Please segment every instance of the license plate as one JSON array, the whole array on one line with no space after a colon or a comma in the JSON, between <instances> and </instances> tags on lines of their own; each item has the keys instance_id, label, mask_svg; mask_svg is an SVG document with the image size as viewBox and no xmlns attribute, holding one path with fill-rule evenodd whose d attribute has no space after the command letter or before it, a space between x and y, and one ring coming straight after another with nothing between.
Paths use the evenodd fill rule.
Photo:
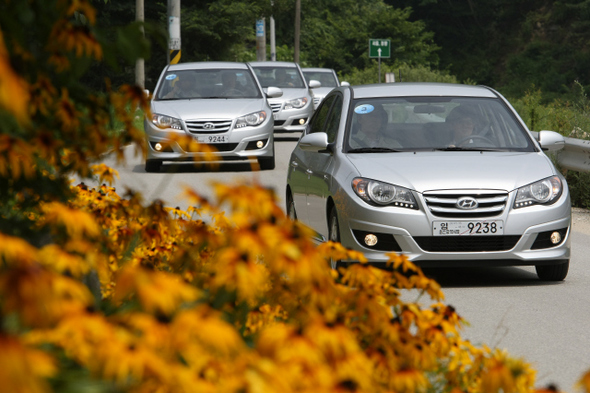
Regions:
<instances>
[{"instance_id":1,"label":"license plate","mask_svg":"<svg viewBox=\"0 0 590 393\"><path fill-rule=\"evenodd\" d=\"M210 135L208 136L201 136L197 137L197 141L200 143L212 144L229 142L229 139L227 135Z\"/></svg>"},{"instance_id":2,"label":"license plate","mask_svg":"<svg viewBox=\"0 0 590 393\"><path fill-rule=\"evenodd\" d=\"M490 220L492 221L485 220L477 221L437 221L433 222L433 236L478 236L501 235L503 234L503 220Z\"/></svg>"}]
</instances>

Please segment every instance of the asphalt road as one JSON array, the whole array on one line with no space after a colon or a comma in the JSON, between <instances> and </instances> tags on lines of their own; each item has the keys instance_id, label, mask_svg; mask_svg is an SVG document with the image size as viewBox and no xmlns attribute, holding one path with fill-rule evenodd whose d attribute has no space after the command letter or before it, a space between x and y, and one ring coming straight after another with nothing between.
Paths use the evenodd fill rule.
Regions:
<instances>
[{"instance_id":1,"label":"asphalt road","mask_svg":"<svg viewBox=\"0 0 590 393\"><path fill-rule=\"evenodd\" d=\"M590 367L590 257L590 213L576 209L573 216L574 220L572 235L572 257L568 277L562 283L544 283L539 281L532 267L437 269L426 269L425 273L434 278L442 285L446 303L453 305L469 325L464 327L463 336L475 343L506 349L512 356L523 358L537 370L537 388L555 383L563 392L576 392L575 384ZM284 207L284 193L289 156L300 134L276 134L276 169L271 171L251 172L249 163L236 163L224 164L217 171L185 165L179 167L173 172L145 173L142 159L133 153L133 148L128 149L128 159L124 165L118 165L109 157L104 158L106 163L119 171L120 178L115 185L119 194L123 195L126 187L141 192L146 200L162 199L166 205L186 209L187 203L181 197L183 188L187 185L206 197L213 197L210 185L212 181L234 182L238 181L255 182L275 190L280 206Z\"/></svg>"}]
</instances>

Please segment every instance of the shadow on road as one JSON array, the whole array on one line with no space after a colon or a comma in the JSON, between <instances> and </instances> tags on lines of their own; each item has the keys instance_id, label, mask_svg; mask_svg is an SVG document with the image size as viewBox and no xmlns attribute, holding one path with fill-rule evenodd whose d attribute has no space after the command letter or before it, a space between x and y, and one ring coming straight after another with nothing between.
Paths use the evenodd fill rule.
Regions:
<instances>
[{"instance_id":1,"label":"shadow on road","mask_svg":"<svg viewBox=\"0 0 590 393\"><path fill-rule=\"evenodd\" d=\"M488 267L434 268L421 268L426 276L435 280L444 288L486 287L508 287L539 286L556 285L561 282L548 282L539 280L535 272L533 267Z\"/></svg>"}]
</instances>

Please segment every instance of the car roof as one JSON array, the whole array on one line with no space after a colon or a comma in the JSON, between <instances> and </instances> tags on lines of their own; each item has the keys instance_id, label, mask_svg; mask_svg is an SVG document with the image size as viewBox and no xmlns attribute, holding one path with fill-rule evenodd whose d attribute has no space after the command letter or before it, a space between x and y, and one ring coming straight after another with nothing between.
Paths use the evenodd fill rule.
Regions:
<instances>
[{"instance_id":1,"label":"car roof","mask_svg":"<svg viewBox=\"0 0 590 393\"><path fill-rule=\"evenodd\" d=\"M356 99L360 98L379 97L424 96L460 96L471 97L494 98L498 98L498 93L486 86L481 86L446 83L414 82L399 82L395 83L376 84L366 85L358 85L349 87L353 92L353 97Z\"/></svg>"},{"instance_id":2,"label":"car roof","mask_svg":"<svg viewBox=\"0 0 590 393\"><path fill-rule=\"evenodd\" d=\"M247 63L239 62L188 62L186 63L181 63L173 64L169 65L168 70L171 71L185 70L202 69L248 69Z\"/></svg>"},{"instance_id":3,"label":"car roof","mask_svg":"<svg viewBox=\"0 0 590 393\"><path fill-rule=\"evenodd\" d=\"M318 68L309 67L305 68L302 68L303 73L304 72L308 71L309 72L318 72L333 73L334 71L333 69L325 68Z\"/></svg>"},{"instance_id":4,"label":"car roof","mask_svg":"<svg viewBox=\"0 0 590 393\"><path fill-rule=\"evenodd\" d=\"M268 61L259 61L255 62L249 62L249 64L253 67L298 67L298 64L294 62L269 61Z\"/></svg>"}]
</instances>

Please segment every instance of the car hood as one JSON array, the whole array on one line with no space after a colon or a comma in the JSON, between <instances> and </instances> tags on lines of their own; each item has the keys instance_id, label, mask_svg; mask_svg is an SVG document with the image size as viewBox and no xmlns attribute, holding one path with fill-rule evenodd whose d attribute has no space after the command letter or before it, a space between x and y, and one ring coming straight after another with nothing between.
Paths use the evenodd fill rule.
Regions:
<instances>
[{"instance_id":1,"label":"car hood","mask_svg":"<svg viewBox=\"0 0 590 393\"><path fill-rule=\"evenodd\" d=\"M191 119L203 118L212 119L231 119L264 109L264 101L261 99L191 99L189 100L170 100L152 101L152 112L186 120Z\"/></svg>"},{"instance_id":2,"label":"car hood","mask_svg":"<svg viewBox=\"0 0 590 393\"><path fill-rule=\"evenodd\" d=\"M432 190L457 189L494 189L510 191L533 182L537 181L555 174L553 166L543 153L523 152L418 152L404 152L398 153L349 154L347 158L358 171L361 176L398 185L421 192Z\"/></svg>"},{"instance_id":3,"label":"car hood","mask_svg":"<svg viewBox=\"0 0 590 393\"><path fill-rule=\"evenodd\" d=\"M270 98L267 100L271 103L281 103L285 101L305 97L309 97L308 89L304 88L281 88L283 95L277 98Z\"/></svg>"}]
</instances>

